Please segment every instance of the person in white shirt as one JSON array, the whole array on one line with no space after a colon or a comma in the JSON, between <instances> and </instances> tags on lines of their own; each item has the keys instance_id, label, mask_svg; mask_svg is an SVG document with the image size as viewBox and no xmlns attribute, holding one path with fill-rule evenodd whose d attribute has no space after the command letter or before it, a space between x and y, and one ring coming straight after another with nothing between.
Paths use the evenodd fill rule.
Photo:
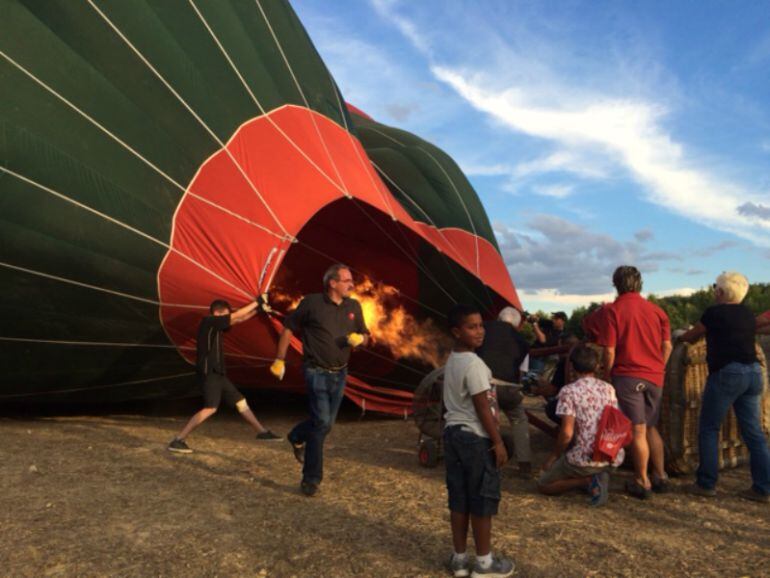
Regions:
<instances>
[{"instance_id":1,"label":"person in white shirt","mask_svg":"<svg viewBox=\"0 0 770 578\"><path fill-rule=\"evenodd\" d=\"M443 394L446 409L444 439L447 490L454 550L449 562L449 568L455 577L470 576L471 564L466 550L469 526L472 527L476 551L476 559L471 573L475 577L503 578L513 574L515 564L507 558L491 555L491 519L497 512L500 499L500 469L509 458L498 428L495 389L490 385L491 371L474 351L482 344L485 332L481 316L477 309L463 305L457 305L450 311L448 318L450 330L456 342L445 368Z\"/></svg>"},{"instance_id":2,"label":"person in white shirt","mask_svg":"<svg viewBox=\"0 0 770 578\"><path fill-rule=\"evenodd\" d=\"M559 393L556 413L562 418L555 448L543 465L543 472L538 481L539 492L549 495L557 495L573 489L588 488L591 496L590 505L599 506L607 502L609 487L609 471L622 464L625 452L621 449L612 463L592 461L597 431L605 406L610 405L617 408L618 404L614 388L610 384L595 377L594 373L599 365L599 357L596 351L587 346L582 345L574 348L570 356L570 361L578 376L577 380L564 386Z\"/></svg>"}]
</instances>

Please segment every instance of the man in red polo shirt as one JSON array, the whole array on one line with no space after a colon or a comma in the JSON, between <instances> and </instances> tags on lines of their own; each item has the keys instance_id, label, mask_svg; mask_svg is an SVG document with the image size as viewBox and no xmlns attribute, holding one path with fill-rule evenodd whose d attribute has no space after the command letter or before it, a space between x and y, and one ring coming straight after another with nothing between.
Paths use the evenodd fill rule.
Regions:
<instances>
[{"instance_id":1,"label":"man in red polo shirt","mask_svg":"<svg viewBox=\"0 0 770 578\"><path fill-rule=\"evenodd\" d=\"M643 499L649 498L651 491L664 492L669 488L664 467L664 445L657 428L661 406L665 367L672 349L669 320L664 310L641 297L642 281L640 272L634 266L621 266L614 271L613 280L618 296L612 305L606 307L605 318L605 330L599 334L599 344L605 347L605 368L615 387L620 407L633 423L634 439L631 448L636 478L627 482L626 489L630 495ZM652 462L652 477L648 476L648 465Z\"/></svg>"}]
</instances>

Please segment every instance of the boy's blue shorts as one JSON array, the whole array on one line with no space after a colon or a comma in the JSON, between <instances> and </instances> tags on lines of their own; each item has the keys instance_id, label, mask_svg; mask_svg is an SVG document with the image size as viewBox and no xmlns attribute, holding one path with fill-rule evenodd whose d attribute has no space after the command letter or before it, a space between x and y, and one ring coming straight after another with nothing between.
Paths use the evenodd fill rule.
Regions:
<instances>
[{"instance_id":1,"label":"boy's blue shorts","mask_svg":"<svg viewBox=\"0 0 770 578\"><path fill-rule=\"evenodd\" d=\"M464 514L469 513L476 516L485 517L497 514L500 497L500 476L497 468L491 440L464 429L462 425L454 425L444 429L444 449L446 468L446 481L448 492L448 506L451 511Z\"/></svg>"}]
</instances>

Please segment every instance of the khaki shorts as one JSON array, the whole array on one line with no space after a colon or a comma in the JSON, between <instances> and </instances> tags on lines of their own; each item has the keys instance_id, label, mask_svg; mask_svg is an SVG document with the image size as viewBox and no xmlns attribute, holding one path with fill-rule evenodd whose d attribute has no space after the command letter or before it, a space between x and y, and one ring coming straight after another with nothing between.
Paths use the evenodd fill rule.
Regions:
<instances>
[{"instance_id":1,"label":"khaki shorts","mask_svg":"<svg viewBox=\"0 0 770 578\"><path fill-rule=\"evenodd\" d=\"M550 468L542 473L537 482L538 486L545 486L557 481L568 479L587 477L606 471L612 471L614 468L608 464L605 466L576 466L568 462L565 455L561 455Z\"/></svg>"}]
</instances>

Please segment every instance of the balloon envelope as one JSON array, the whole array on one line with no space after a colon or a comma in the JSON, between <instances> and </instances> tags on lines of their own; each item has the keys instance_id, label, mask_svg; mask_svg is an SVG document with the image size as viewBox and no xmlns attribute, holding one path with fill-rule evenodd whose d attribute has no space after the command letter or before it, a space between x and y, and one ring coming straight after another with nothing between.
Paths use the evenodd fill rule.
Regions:
<instances>
[{"instance_id":1,"label":"balloon envelope","mask_svg":"<svg viewBox=\"0 0 770 578\"><path fill-rule=\"evenodd\" d=\"M0 89L4 95L0 149L0 278L6 294L0 306L3 375L0 379L0 400L119 400L180 395L196 391L193 368L196 327L213 299L224 298L237 308L277 286L301 294L318 291L323 270L337 260L349 264L356 275L399 289L399 301L415 320L440 319L454 301L475 302L490 313L507 304L520 305L481 203L463 174L447 154L412 134L382 125L347 104L289 4L281 1L195 0L52 2L6 1L0 25ZM374 347L353 357L348 397L369 408L398 413L409 410L411 390L426 370L425 363L401 361L387 349ZM302 389L299 343L295 341L286 382L275 383L266 370L275 350L282 317L262 315L229 331L224 342L232 377L241 386Z\"/></svg>"}]
</instances>

